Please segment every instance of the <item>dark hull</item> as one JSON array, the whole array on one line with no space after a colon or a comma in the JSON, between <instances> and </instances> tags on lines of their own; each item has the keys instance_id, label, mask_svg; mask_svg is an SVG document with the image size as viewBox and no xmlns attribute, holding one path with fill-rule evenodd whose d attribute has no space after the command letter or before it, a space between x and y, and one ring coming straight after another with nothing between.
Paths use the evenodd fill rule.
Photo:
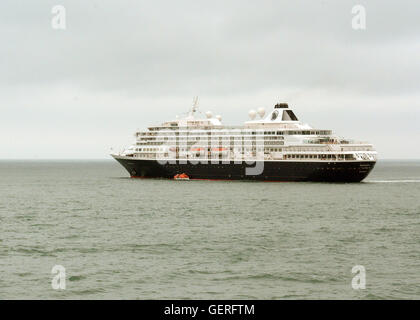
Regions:
<instances>
[{"instance_id":1,"label":"dark hull","mask_svg":"<svg viewBox=\"0 0 420 320\"><path fill-rule=\"evenodd\" d=\"M246 168L254 167L244 163L235 165L232 161L228 164L205 164L201 163L195 164L189 163L174 163L160 164L157 160L121 159L115 159L122 164L132 177L151 178L168 178L172 179L176 174L185 173L192 179L236 180L280 181L314 181L337 182L360 182L368 175L375 165L375 161L319 162L281 161L265 161L262 174L252 175L246 175Z\"/></svg>"}]
</instances>

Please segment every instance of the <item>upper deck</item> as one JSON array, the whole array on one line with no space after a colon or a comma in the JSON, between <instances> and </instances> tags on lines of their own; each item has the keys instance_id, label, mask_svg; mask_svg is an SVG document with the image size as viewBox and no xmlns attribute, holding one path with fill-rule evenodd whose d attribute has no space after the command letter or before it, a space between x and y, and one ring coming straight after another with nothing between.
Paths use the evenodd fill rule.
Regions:
<instances>
[{"instance_id":1,"label":"upper deck","mask_svg":"<svg viewBox=\"0 0 420 320\"><path fill-rule=\"evenodd\" d=\"M364 157L369 160L376 159L376 152L371 144L342 138L334 135L331 130L313 128L309 125L301 122L286 103L277 104L267 114L264 108L249 111L250 120L239 126L228 126L223 124L221 116L213 116L211 112L206 112L204 116L200 115L196 104L185 117L165 122L160 125L151 126L145 131L136 132L136 143L126 153L136 157L142 157L155 159L165 157L180 159L206 158L233 159L243 159L252 157L258 154L262 154L264 159L293 160L309 159L315 161L333 159L351 160Z\"/></svg>"}]
</instances>

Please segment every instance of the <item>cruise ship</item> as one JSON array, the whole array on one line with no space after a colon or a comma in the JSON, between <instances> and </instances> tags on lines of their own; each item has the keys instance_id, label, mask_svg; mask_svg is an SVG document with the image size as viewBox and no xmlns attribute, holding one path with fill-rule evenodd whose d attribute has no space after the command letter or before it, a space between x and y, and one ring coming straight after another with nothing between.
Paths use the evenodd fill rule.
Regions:
<instances>
[{"instance_id":1,"label":"cruise ship","mask_svg":"<svg viewBox=\"0 0 420 320\"><path fill-rule=\"evenodd\" d=\"M173 120L149 127L146 130L135 132L135 144L120 152L111 154L128 172L132 178L164 178L173 179L180 176L186 179L284 181L343 182L360 182L368 175L375 165L378 155L370 143L345 139L335 135L331 130L316 129L300 121L293 110L285 103L276 104L266 112L265 108L249 111L249 119L241 126L230 126L222 124L222 119L220 115L213 116L212 112L208 111L202 114L196 100L188 113Z\"/></svg>"}]
</instances>

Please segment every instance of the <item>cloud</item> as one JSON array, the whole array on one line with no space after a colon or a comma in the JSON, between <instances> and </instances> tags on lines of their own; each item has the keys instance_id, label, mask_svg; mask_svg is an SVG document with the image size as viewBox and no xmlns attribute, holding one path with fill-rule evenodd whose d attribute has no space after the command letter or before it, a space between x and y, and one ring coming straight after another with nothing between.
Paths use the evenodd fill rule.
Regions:
<instances>
[{"instance_id":1,"label":"cloud","mask_svg":"<svg viewBox=\"0 0 420 320\"><path fill-rule=\"evenodd\" d=\"M398 157L402 151L386 144L385 127L401 127L397 134L403 139L419 134L405 124L409 115L408 123L414 126L413 119L419 119L418 84L420 80L420 32L420 6L414 1L360 1L367 9L367 31L355 31L351 27L353 1L262 1L256 2L234 1L62 1L67 13L67 30L61 31L51 29L51 9L57 1L3 1L0 5L0 99L3 116L0 122L3 141L10 149L0 153L0 157L27 157L35 153L42 157L103 157L104 149L121 139L125 141L134 128L165 120L185 111L194 95L199 95L204 108L212 108L223 115L225 120L240 123L250 107L263 106L268 107L280 100L288 100L297 105L303 118L307 115L322 125L341 128L351 136L362 132L366 141L371 137L385 150L387 157ZM350 119L367 119L365 128L352 129L342 117ZM27 135L37 135L30 147L24 141ZM420 152L408 151L403 157L420 157ZM322 121L321 112L329 111L327 121ZM65 141L68 148L62 148L59 141Z\"/></svg>"}]
</instances>

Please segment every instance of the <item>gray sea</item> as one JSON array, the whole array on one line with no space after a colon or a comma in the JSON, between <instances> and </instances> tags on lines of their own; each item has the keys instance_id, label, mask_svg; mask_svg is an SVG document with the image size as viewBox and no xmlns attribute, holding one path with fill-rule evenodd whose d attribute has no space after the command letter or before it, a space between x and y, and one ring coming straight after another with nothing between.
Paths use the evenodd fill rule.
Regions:
<instances>
[{"instance_id":1,"label":"gray sea","mask_svg":"<svg viewBox=\"0 0 420 320\"><path fill-rule=\"evenodd\" d=\"M0 161L0 299L420 299L420 161L380 161L365 182L355 184L203 181L183 181L131 179L123 168L112 160L97 161ZM366 289L352 289L352 268L358 264L365 268ZM52 279L56 276L51 271L56 264L65 267L64 289L52 289Z\"/></svg>"}]
</instances>

